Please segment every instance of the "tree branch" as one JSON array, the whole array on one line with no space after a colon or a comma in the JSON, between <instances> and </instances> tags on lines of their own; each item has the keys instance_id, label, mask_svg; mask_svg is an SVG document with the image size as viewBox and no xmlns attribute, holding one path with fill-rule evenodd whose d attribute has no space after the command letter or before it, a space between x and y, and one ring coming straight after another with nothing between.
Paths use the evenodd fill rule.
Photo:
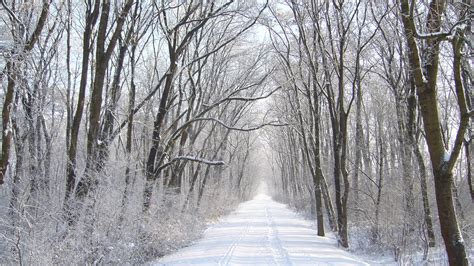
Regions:
<instances>
[{"instance_id":1,"label":"tree branch","mask_svg":"<svg viewBox=\"0 0 474 266\"><path fill-rule=\"evenodd\" d=\"M286 126L290 125L286 123L282 124L274 122L265 123L254 127L244 128L240 128L227 125L223 122L217 119L213 118L197 118L192 120L189 122L206 121L212 121L217 123L226 128L230 130L233 130L247 132L253 131L269 126L278 127Z\"/></svg>"},{"instance_id":2,"label":"tree branch","mask_svg":"<svg viewBox=\"0 0 474 266\"><path fill-rule=\"evenodd\" d=\"M178 161L182 161L182 160L186 161L190 161L214 166L218 166L225 165L225 162L223 161L212 161L201 158L196 157L192 156L179 156L172 159L172 160L162 165L155 170L155 172L159 172L165 168L170 166L174 163Z\"/></svg>"},{"instance_id":3,"label":"tree branch","mask_svg":"<svg viewBox=\"0 0 474 266\"><path fill-rule=\"evenodd\" d=\"M9 14L10 18L17 22L23 29L24 27L24 26L20 19L16 15L6 4L4 0L0 0L0 2L1 6L5 9L8 14Z\"/></svg>"},{"instance_id":4,"label":"tree branch","mask_svg":"<svg viewBox=\"0 0 474 266\"><path fill-rule=\"evenodd\" d=\"M52 1L53 0L43 0L43 4L41 13L34 31L32 35L28 41L25 47L25 51L29 51L33 48L39 37L43 29L46 22L47 17L48 17L50 5Z\"/></svg>"}]
</instances>

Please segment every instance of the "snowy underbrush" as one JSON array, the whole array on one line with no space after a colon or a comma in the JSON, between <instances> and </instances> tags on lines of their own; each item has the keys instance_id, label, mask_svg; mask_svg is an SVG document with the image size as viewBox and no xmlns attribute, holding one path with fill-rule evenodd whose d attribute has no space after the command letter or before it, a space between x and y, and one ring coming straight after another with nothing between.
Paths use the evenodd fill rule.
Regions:
<instances>
[{"instance_id":1,"label":"snowy underbrush","mask_svg":"<svg viewBox=\"0 0 474 266\"><path fill-rule=\"evenodd\" d=\"M381 214L378 220L373 216L374 210L368 206L363 206L367 209L363 212L356 213L354 207L349 214L349 251L363 258L372 265L448 265L448 260L443 241L441 237L436 211L433 215L435 237L436 243L435 247L428 247L428 242L426 234L426 226L424 219L423 212L419 211L414 213L408 217L404 216L403 209L394 207L381 209ZM307 195L297 195L289 196L274 192L273 199L288 205L292 209L296 211L308 220L315 221L314 207L311 203L311 198ZM474 264L474 222L473 209L470 205L466 204L470 208L465 208L460 218L460 225L464 239L470 254L470 259ZM324 208L326 235L330 237L337 237L337 233L332 233L329 228L326 210Z\"/></svg>"},{"instance_id":2,"label":"snowy underbrush","mask_svg":"<svg viewBox=\"0 0 474 266\"><path fill-rule=\"evenodd\" d=\"M413 258L413 254L422 254L428 251L426 247L417 234L413 231L409 234L403 233L403 228L395 227L391 227L380 229L377 238L374 234L373 226L367 223L366 225L360 224L356 226L353 224L349 226L349 241L350 251L369 260L374 263L378 263L382 264L388 263L398 265L412 265L409 263L414 263Z\"/></svg>"},{"instance_id":3,"label":"snowy underbrush","mask_svg":"<svg viewBox=\"0 0 474 266\"><path fill-rule=\"evenodd\" d=\"M28 198L20 198L20 206L13 212L8 203L9 195L1 195L0 204L0 264L53 265L90 264L140 264L150 261L188 245L201 236L208 223L233 210L239 202L239 196L211 185L206 189L198 207L192 196L187 208L183 208L186 197L175 189L166 188L162 182L158 182L154 189L152 204L148 213L143 213L142 209L144 181L142 177L137 175L130 191L126 206L122 206L123 184L110 177L103 178L94 199L90 199L84 204L93 208L84 207L74 226L68 226L62 210L61 200L44 198L42 202L32 204ZM38 207L31 208L33 204Z\"/></svg>"},{"instance_id":4,"label":"snowy underbrush","mask_svg":"<svg viewBox=\"0 0 474 266\"><path fill-rule=\"evenodd\" d=\"M377 231L375 231L375 219L369 215L360 215L353 218L357 222L349 222L349 242L350 250L360 256L366 257L370 263L385 265L390 262L399 265L448 265L448 260L440 230L436 210L433 208L433 229L435 236L435 247L429 247L426 230L426 224L424 219L423 212L419 211L412 214L408 217L404 216L403 209L390 208L382 209L382 214L378 222ZM467 203L460 213L459 217L461 231L472 262L474 262L474 230L473 226L474 222L473 209L470 203Z\"/></svg>"},{"instance_id":5,"label":"snowy underbrush","mask_svg":"<svg viewBox=\"0 0 474 266\"><path fill-rule=\"evenodd\" d=\"M282 193L272 193L272 199L276 201L281 203L286 204L292 209L298 213L304 216L305 218L310 219L314 217L313 207L311 203L311 199L307 196L303 194L298 195L294 195L294 196L290 198L290 197Z\"/></svg>"},{"instance_id":6,"label":"snowy underbrush","mask_svg":"<svg viewBox=\"0 0 474 266\"><path fill-rule=\"evenodd\" d=\"M349 250L359 256L364 258L372 265L448 265L448 260L443 241L440 234L436 233L436 243L435 247L428 247L424 229L422 226L413 228L408 232L403 226L398 225L384 224L379 227L379 232L375 238L373 226L370 222L356 224L349 224ZM470 256L470 260L474 262L474 249L472 243L471 231L464 231L464 236ZM438 227L435 231L439 232Z\"/></svg>"}]
</instances>

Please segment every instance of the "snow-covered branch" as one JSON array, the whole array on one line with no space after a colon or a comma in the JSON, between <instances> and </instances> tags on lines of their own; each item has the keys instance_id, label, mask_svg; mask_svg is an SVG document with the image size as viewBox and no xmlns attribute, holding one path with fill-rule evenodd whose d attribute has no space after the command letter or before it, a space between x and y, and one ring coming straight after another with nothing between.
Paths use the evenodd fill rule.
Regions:
<instances>
[{"instance_id":1,"label":"snow-covered branch","mask_svg":"<svg viewBox=\"0 0 474 266\"><path fill-rule=\"evenodd\" d=\"M0 3L3 8L7 12L11 19L17 22L20 26L20 27L24 28L24 26L20 19L18 17L6 4L4 0L0 0Z\"/></svg>"},{"instance_id":2,"label":"snow-covered branch","mask_svg":"<svg viewBox=\"0 0 474 266\"><path fill-rule=\"evenodd\" d=\"M243 127L241 128L227 125L224 122L214 118L197 118L192 120L194 121L192 122L203 121L211 121L215 122L224 127L230 130L242 131L247 132L254 131L268 126L279 127L284 126L288 126L288 124L282 124L274 122L270 122L261 124L257 126L244 128Z\"/></svg>"},{"instance_id":3,"label":"snow-covered branch","mask_svg":"<svg viewBox=\"0 0 474 266\"><path fill-rule=\"evenodd\" d=\"M266 94L261 96L253 97L235 97L229 96L222 99L214 103L215 104L205 105L207 106L206 110L205 110L202 112L207 111L218 106L219 105L225 102L232 101L241 101L248 102L260 100L268 98L281 88L281 86L278 86L278 87Z\"/></svg>"},{"instance_id":4,"label":"snow-covered branch","mask_svg":"<svg viewBox=\"0 0 474 266\"><path fill-rule=\"evenodd\" d=\"M218 166L225 165L225 162L223 161L212 161L205 159L193 156L180 156L173 158L173 159L157 168L156 172L160 172L160 171L178 161L182 161L182 160L195 162L205 164L214 166Z\"/></svg>"},{"instance_id":5,"label":"snow-covered branch","mask_svg":"<svg viewBox=\"0 0 474 266\"><path fill-rule=\"evenodd\" d=\"M196 162L205 164L210 165L225 165L225 162L223 161L212 161L201 158L196 157L192 156L179 156L175 158L172 161L184 160Z\"/></svg>"},{"instance_id":6,"label":"snow-covered branch","mask_svg":"<svg viewBox=\"0 0 474 266\"><path fill-rule=\"evenodd\" d=\"M425 39L423 40L430 39L437 39L444 40L451 37L454 34L459 30L464 31L467 26L467 24L471 19L472 18L468 18L457 21L448 31L445 32L441 31L436 32L424 33L419 33L415 28L414 33L415 37L419 39Z\"/></svg>"}]
</instances>

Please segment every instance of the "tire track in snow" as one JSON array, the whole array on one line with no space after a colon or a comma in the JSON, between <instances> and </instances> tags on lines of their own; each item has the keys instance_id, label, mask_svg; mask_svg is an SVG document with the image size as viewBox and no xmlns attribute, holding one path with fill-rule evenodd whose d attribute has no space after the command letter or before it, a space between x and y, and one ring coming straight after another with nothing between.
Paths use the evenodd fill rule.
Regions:
<instances>
[{"instance_id":1,"label":"tire track in snow","mask_svg":"<svg viewBox=\"0 0 474 266\"><path fill-rule=\"evenodd\" d=\"M275 263L275 265L293 265L289 259L289 255L283 246L281 241L278 235L279 233L276 225L269 210L268 205L265 205L265 213L267 221L268 229L268 237L269 247L272 253L273 260Z\"/></svg>"},{"instance_id":2,"label":"tire track in snow","mask_svg":"<svg viewBox=\"0 0 474 266\"><path fill-rule=\"evenodd\" d=\"M223 257L219 260L218 265L222 266L231 264L230 263L232 258L232 256L236 248L240 244L242 240L249 232L251 228L249 221L246 221L246 225L244 230L241 231L243 231L240 235L238 239L233 242L226 252Z\"/></svg>"},{"instance_id":3,"label":"tire track in snow","mask_svg":"<svg viewBox=\"0 0 474 266\"><path fill-rule=\"evenodd\" d=\"M306 265L310 266L317 265L369 265L347 252L338 248L335 240L327 237L318 237L316 230L310 227L310 222L305 220L292 211L286 206L273 200L267 194L259 194L252 200L241 204L236 212L232 213L218 224L210 227L205 233L203 239L188 247L160 259L156 265L178 266L197 265L201 266L218 265L256 265L260 266L269 265Z\"/></svg>"}]
</instances>

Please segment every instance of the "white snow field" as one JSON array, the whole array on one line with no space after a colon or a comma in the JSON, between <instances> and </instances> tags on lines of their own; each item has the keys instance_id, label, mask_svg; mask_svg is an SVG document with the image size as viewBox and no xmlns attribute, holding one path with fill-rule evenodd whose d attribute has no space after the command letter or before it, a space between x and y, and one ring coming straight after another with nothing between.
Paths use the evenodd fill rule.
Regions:
<instances>
[{"instance_id":1,"label":"white snow field","mask_svg":"<svg viewBox=\"0 0 474 266\"><path fill-rule=\"evenodd\" d=\"M217 224L212 226L206 230L204 237L193 245L158 260L154 265L369 265L356 257L337 247L335 239L324 237L318 237L316 230L312 228L310 221L305 220L282 204L275 202L267 194L260 194L252 200L240 204L236 211L224 218Z\"/></svg>"}]
</instances>

